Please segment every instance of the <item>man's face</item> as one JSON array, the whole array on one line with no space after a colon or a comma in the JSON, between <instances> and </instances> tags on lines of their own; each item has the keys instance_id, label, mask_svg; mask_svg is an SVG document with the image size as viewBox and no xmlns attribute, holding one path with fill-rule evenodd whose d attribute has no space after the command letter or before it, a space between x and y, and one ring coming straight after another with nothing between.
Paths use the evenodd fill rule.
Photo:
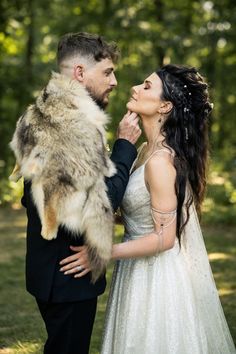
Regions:
<instances>
[{"instance_id":1,"label":"man's face","mask_svg":"<svg viewBox=\"0 0 236 354\"><path fill-rule=\"evenodd\" d=\"M111 59L105 58L95 64L95 65L84 70L83 77L83 83L86 88L92 97L100 107L104 109L107 105L109 101L109 94L117 85L117 81L114 72L114 65Z\"/></svg>"}]
</instances>

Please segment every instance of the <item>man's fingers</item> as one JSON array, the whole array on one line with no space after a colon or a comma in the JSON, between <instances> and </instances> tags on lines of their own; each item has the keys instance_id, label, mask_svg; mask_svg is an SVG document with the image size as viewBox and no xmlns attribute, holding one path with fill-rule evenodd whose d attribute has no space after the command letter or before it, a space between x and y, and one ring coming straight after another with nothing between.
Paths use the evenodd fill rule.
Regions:
<instances>
[{"instance_id":1,"label":"man's fingers","mask_svg":"<svg viewBox=\"0 0 236 354\"><path fill-rule=\"evenodd\" d=\"M130 122L130 130L132 127L132 129L134 133L139 132L141 131L139 130L141 130L138 122L138 118L137 120L132 120L134 121Z\"/></svg>"},{"instance_id":2,"label":"man's fingers","mask_svg":"<svg viewBox=\"0 0 236 354\"><path fill-rule=\"evenodd\" d=\"M139 118L137 115L136 117L132 117L134 118L128 120L128 119L126 120L125 125L122 126L126 129L134 128L135 127L139 127Z\"/></svg>"},{"instance_id":3,"label":"man's fingers","mask_svg":"<svg viewBox=\"0 0 236 354\"><path fill-rule=\"evenodd\" d=\"M135 119L139 120L139 117L137 113L133 112L129 115L129 120L137 120Z\"/></svg>"},{"instance_id":4,"label":"man's fingers","mask_svg":"<svg viewBox=\"0 0 236 354\"><path fill-rule=\"evenodd\" d=\"M129 116L131 112L129 110L123 117L123 119L127 119Z\"/></svg>"},{"instance_id":5,"label":"man's fingers","mask_svg":"<svg viewBox=\"0 0 236 354\"><path fill-rule=\"evenodd\" d=\"M131 121L137 117L138 117L137 113L129 111L123 116L122 120L126 120Z\"/></svg>"},{"instance_id":6,"label":"man's fingers","mask_svg":"<svg viewBox=\"0 0 236 354\"><path fill-rule=\"evenodd\" d=\"M134 125L140 129L139 124L139 117L136 117L134 120L133 119L131 124L132 124Z\"/></svg>"},{"instance_id":7,"label":"man's fingers","mask_svg":"<svg viewBox=\"0 0 236 354\"><path fill-rule=\"evenodd\" d=\"M132 111L129 115L128 114L126 119L128 119L126 120L132 122L133 121L140 118L138 117L137 113L133 112Z\"/></svg>"}]
</instances>

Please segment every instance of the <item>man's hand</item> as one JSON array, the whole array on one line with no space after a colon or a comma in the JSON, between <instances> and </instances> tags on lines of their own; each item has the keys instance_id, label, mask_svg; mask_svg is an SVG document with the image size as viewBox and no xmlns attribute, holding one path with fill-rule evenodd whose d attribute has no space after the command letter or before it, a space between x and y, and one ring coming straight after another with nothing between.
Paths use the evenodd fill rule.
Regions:
<instances>
[{"instance_id":1,"label":"man's hand","mask_svg":"<svg viewBox=\"0 0 236 354\"><path fill-rule=\"evenodd\" d=\"M128 140L130 143L135 144L142 132L139 126L138 121L139 123L139 118L137 114L133 112L128 111L124 116L122 120L120 121L117 133L117 138L124 139Z\"/></svg>"},{"instance_id":2,"label":"man's hand","mask_svg":"<svg viewBox=\"0 0 236 354\"><path fill-rule=\"evenodd\" d=\"M70 249L76 253L64 259L60 262L61 267L59 271L64 272L65 275L71 274L75 274L74 276L75 278L79 278L85 275L89 272L91 271L90 265L88 257L87 247L85 246L70 246Z\"/></svg>"}]
</instances>

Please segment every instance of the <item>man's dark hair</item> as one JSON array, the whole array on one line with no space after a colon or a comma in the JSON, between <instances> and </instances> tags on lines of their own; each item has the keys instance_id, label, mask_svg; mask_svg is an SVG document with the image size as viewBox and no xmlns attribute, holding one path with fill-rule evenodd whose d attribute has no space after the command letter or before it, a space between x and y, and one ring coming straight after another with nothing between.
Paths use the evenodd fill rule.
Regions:
<instances>
[{"instance_id":1,"label":"man's dark hair","mask_svg":"<svg viewBox=\"0 0 236 354\"><path fill-rule=\"evenodd\" d=\"M107 58L111 59L114 63L117 62L119 55L119 51L117 46L115 42L107 43L104 38L98 35L84 32L77 33L69 33L62 36L58 44L57 57L58 66L67 58L78 55L85 57L91 56L94 60L98 62L103 59Z\"/></svg>"}]
</instances>

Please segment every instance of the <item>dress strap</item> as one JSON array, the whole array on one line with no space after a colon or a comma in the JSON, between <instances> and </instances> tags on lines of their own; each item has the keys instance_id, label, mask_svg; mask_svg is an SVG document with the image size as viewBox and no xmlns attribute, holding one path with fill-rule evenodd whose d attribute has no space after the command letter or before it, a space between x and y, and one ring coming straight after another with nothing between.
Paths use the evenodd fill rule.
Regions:
<instances>
[{"instance_id":1,"label":"dress strap","mask_svg":"<svg viewBox=\"0 0 236 354\"><path fill-rule=\"evenodd\" d=\"M144 164L146 164L153 156L154 155L160 153L158 152L163 152L167 153L172 156L174 156L174 153L172 151L162 148L160 149L158 149L153 152L147 159Z\"/></svg>"}]
</instances>

